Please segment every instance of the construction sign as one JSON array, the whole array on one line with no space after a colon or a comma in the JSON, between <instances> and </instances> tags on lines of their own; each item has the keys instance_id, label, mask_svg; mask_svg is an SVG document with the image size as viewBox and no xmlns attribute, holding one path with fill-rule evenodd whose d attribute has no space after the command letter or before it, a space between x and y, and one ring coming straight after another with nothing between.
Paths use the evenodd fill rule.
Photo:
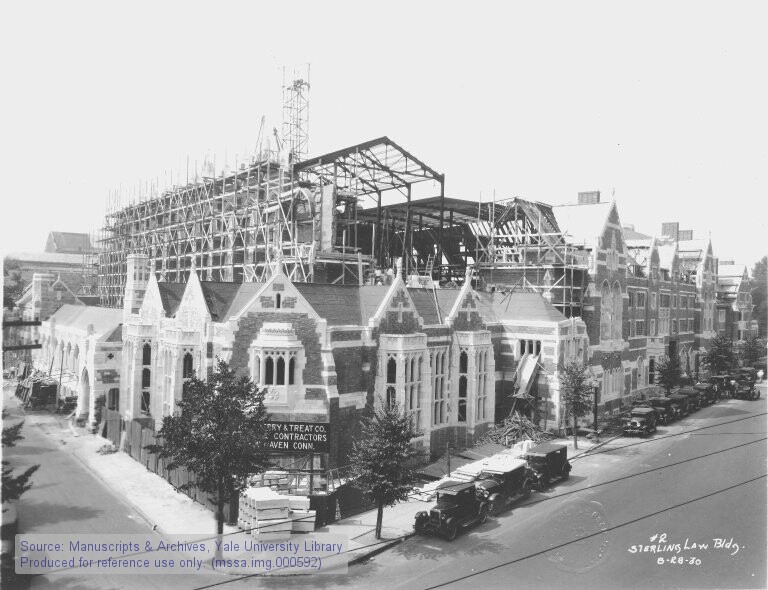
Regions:
<instances>
[{"instance_id":1,"label":"construction sign","mask_svg":"<svg viewBox=\"0 0 768 590\"><path fill-rule=\"evenodd\" d=\"M291 453L330 453L330 423L288 422L270 422L266 425L271 431L268 446L269 451Z\"/></svg>"}]
</instances>

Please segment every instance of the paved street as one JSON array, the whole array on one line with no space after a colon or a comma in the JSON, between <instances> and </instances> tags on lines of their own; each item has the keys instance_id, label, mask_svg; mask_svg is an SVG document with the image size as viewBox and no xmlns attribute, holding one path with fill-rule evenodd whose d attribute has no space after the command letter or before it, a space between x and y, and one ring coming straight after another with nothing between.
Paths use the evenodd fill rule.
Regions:
<instances>
[{"instance_id":1,"label":"paved street","mask_svg":"<svg viewBox=\"0 0 768 590\"><path fill-rule=\"evenodd\" d=\"M67 441L73 437L63 418L54 419L50 412L31 412L24 417L23 439L13 448L3 450L15 469L23 470L28 465L40 464L40 468L33 476L34 485L18 503L20 533L30 534L123 533L147 533L151 529L140 515L94 476L67 450ZM13 585L3 582L3 588L77 589L138 588L146 589L177 588L193 588L203 578L179 575L162 576L89 575L85 576L55 574L44 576L31 576ZM13 421L23 413L12 402L9 406L9 422ZM217 579L207 575L209 581Z\"/></svg>"},{"instance_id":2,"label":"paved street","mask_svg":"<svg viewBox=\"0 0 768 590\"><path fill-rule=\"evenodd\" d=\"M353 567L348 576L302 580L307 587L430 588L446 585L455 588L765 588L766 506L766 480L762 478L745 485L737 485L765 474L766 456L765 387L759 402L728 400L701 410L676 424L660 428L656 437L647 440L619 438L598 454L577 460L569 481L557 484L545 494L534 494L530 502L459 537L453 544L439 538L414 537L365 564ZM656 564L661 554L629 553L632 545L651 545L651 536L666 534L666 544L708 543L708 550L683 550L678 554L687 562ZM733 549L713 549L713 538L733 538L740 548L732 557ZM723 423L715 427L680 435L682 431ZM280 588L280 581L264 581L266 586ZM599 533L579 543L566 543L595 533ZM665 559L679 555L673 552L662 554ZM690 558L701 560L699 565L687 563ZM736 447L707 457L702 456L732 447ZM252 579L240 583L252 585Z\"/></svg>"},{"instance_id":3,"label":"paved street","mask_svg":"<svg viewBox=\"0 0 768 590\"><path fill-rule=\"evenodd\" d=\"M571 478L480 527L472 529L451 543L439 538L414 537L363 564L353 565L346 576L291 577L290 587L432 588L444 584L456 588L479 586L493 588L514 586L525 588L763 588L766 584L764 557L766 542L766 479L738 485L766 473L766 387L759 402L726 400L665 428L649 439L618 438L596 452L575 459ZM65 421L47 414L27 414L23 441L7 453L17 466L41 463L33 489L24 496L19 509L23 533L76 533L144 533L150 529L143 517L97 479L66 448L74 441ZM33 577L27 582L31 588L196 588L231 580L213 576L48 576ZM686 563L656 563L662 554L630 552L633 545L651 545L652 536L665 534L663 545L707 543L708 549L664 553L662 558L685 557ZM285 588L287 578L232 580L226 586ZM713 538L732 539L740 548L718 549L713 548Z\"/></svg>"}]
</instances>

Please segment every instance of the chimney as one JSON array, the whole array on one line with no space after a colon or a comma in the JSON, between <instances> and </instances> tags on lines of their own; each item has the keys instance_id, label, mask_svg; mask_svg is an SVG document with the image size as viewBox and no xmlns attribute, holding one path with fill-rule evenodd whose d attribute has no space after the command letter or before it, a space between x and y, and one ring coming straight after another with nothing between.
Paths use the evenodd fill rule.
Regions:
<instances>
[{"instance_id":1,"label":"chimney","mask_svg":"<svg viewBox=\"0 0 768 590\"><path fill-rule=\"evenodd\" d=\"M141 306L143 299L149 280L149 259L147 255L142 253L135 253L127 255L127 272L126 283L123 306L124 314L124 324L131 314L136 314Z\"/></svg>"},{"instance_id":2,"label":"chimney","mask_svg":"<svg viewBox=\"0 0 768 590\"><path fill-rule=\"evenodd\" d=\"M662 228L661 232L663 237L670 238L674 240L678 240L679 234L679 222L666 222L662 224Z\"/></svg>"},{"instance_id":3,"label":"chimney","mask_svg":"<svg viewBox=\"0 0 768 590\"><path fill-rule=\"evenodd\" d=\"M578 192L578 204L595 204L600 203L600 190L596 191Z\"/></svg>"}]
</instances>

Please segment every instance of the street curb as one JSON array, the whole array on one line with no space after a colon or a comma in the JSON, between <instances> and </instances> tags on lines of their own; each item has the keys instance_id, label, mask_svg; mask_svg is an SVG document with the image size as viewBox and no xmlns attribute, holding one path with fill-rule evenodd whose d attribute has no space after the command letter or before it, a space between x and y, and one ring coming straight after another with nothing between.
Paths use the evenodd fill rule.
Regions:
<instances>
[{"instance_id":1,"label":"street curb","mask_svg":"<svg viewBox=\"0 0 768 590\"><path fill-rule=\"evenodd\" d=\"M393 547L414 536L414 532L407 534L402 537L395 539L388 543L380 545L371 551L358 555L348 561L348 566L352 566L386 551Z\"/></svg>"},{"instance_id":2,"label":"street curb","mask_svg":"<svg viewBox=\"0 0 768 590\"><path fill-rule=\"evenodd\" d=\"M582 457L614 440L623 436L622 433L611 438L601 442L588 449L586 449L580 453L571 457L569 460L573 460Z\"/></svg>"}]
</instances>

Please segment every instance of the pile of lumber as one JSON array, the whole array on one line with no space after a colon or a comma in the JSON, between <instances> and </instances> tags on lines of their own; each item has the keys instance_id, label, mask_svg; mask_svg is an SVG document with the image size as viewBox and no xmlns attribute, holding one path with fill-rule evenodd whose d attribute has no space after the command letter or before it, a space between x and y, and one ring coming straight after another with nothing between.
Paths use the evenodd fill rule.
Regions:
<instances>
[{"instance_id":1,"label":"pile of lumber","mask_svg":"<svg viewBox=\"0 0 768 590\"><path fill-rule=\"evenodd\" d=\"M493 429L489 430L477 443L477 445L489 443L493 443L510 446L520 441L527 440L531 440L537 443L553 439L554 435L541 429L526 417L515 411L501 423L496 425Z\"/></svg>"}]
</instances>

